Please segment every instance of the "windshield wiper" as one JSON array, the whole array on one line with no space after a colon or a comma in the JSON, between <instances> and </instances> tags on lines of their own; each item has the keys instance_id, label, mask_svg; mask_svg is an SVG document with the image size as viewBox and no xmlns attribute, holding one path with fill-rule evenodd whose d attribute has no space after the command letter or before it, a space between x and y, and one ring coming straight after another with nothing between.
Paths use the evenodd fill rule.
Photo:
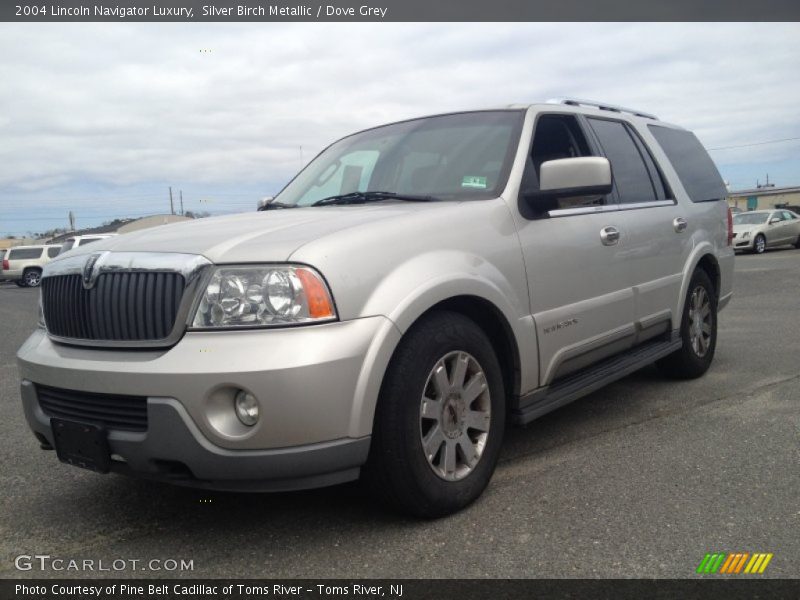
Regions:
<instances>
[{"instance_id":1,"label":"windshield wiper","mask_svg":"<svg viewBox=\"0 0 800 600\"><path fill-rule=\"evenodd\" d=\"M280 209L284 209L297 208L297 204L289 204L275 201L271 201L258 208L258 211L263 211Z\"/></svg>"},{"instance_id":2,"label":"windshield wiper","mask_svg":"<svg viewBox=\"0 0 800 600\"><path fill-rule=\"evenodd\" d=\"M311 206L322 206L338 204L357 204L392 199L419 202L435 201L438 198L427 195L417 195L383 191L366 191L364 192L355 192L327 197L312 203Z\"/></svg>"}]
</instances>

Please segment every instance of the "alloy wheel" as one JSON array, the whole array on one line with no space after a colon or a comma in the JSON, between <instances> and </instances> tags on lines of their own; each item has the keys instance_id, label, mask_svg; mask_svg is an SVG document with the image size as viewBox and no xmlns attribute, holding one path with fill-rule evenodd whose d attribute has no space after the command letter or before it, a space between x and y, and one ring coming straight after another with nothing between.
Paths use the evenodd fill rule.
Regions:
<instances>
[{"instance_id":1,"label":"alloy wheel","mask_svg":"<svg viewBox=\"0 0 800 600\"><path fill-rule=\"evenodd\" d=\"M428 464L436 475L447 481L457 481L469 475L479 462L485 448L491 423L491 401L489 387L483 369L475 358L466 352L457 351L449 353L438 360L428 376L420 403L420 434L423 448Z\"/></svg>"},{"instance_id":2,"label":"alloy wheel","mask_svg":"<svg viewBox=\"0 0 800 600\"><path fill-rule=\"evenodd\" d=\"M29 287L36 287L40 284L41 276L38 271L28 271L24 276L25 283Z\"/></svg>"},{"instance_id":3,"label":"alloy wheel","mask_svg":"<svg viewBox=\"0 0 800 600\"><path fill-rule=\"evenodd\" d=\"M711 306L711 302L706 289L702 286L698 286L694 290L690 299L689 314L689 337L692 348L695 354L699 357L704 357L708 351L711 343L712 323Z\"/></svg>"}]
</instances>

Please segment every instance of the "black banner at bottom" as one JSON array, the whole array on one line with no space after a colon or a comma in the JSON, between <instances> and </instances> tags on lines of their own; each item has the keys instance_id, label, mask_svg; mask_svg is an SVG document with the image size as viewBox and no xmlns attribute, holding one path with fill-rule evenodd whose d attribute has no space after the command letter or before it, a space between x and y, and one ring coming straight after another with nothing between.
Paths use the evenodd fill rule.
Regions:
<instances>
[{"instance_id":1,"label":"black banner at bottom","mask_svg":"<svg viewBox=\"0 0 800 600\"><path fill-rule=\"evenodd\" d=\"M162 580L60 579L0 580L0 599L5 600L83 600L93 598L104 600L217 600L265 598L280 600L374 599L431 600L457 600L564 598L616 599L621 598L672 598L779 599L800 598L800 580L777 579L728 578L722 579L649 580L621 579L582 580L572 579L524 579L502 580L480 579L454 580L322 580L256 580L184 579Z\"/></svg>"}]
</instances>

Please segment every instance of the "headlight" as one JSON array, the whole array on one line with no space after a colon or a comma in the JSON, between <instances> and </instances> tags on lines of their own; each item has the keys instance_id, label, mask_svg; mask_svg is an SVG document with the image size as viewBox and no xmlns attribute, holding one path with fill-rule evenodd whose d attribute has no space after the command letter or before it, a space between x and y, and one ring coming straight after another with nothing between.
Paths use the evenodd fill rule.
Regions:
<instances>
[{"instance_id":1,"label":"headlight","mask_svg":"<svg viewBox=\"0 0 800 600\"><path fill-rule=\"evenodd\" d=\"M328 321L336 319L336 314L331 295L326 284L320 275L310 267L299 266L270 265L272 266L259 266L216 267L199 301L192 324L194 328L257 327L280 326Z\"/></svg>"},{"instance_id":2,"label":"headlight","mask_svg":"<svg viewBox=\"0 0 800 600\"><path fill-rule=\"evenodd\" d=\"M749 238L751 234L751 232L750 231L746 231L742 234L742 238Z\"/></svg>"}]
</instances>

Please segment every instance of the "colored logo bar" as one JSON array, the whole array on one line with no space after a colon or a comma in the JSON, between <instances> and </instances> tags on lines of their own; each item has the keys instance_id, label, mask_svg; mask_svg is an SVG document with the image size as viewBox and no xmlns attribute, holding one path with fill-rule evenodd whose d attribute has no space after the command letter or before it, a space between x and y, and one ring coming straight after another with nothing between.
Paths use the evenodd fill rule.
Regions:
<instances>
[{"instance_id":1,"label":"colored logo bar","mask_svg":"<svg viewBox=\"0 0 800 600\"><path fill-rule=\"evenodd\" d=\"M773 557L773 553L707 553L697 568L696 572L702 574L713 574L717 573L722 574L760 574L764 572L767 566Z\"/></svg>"}]
</instances>

